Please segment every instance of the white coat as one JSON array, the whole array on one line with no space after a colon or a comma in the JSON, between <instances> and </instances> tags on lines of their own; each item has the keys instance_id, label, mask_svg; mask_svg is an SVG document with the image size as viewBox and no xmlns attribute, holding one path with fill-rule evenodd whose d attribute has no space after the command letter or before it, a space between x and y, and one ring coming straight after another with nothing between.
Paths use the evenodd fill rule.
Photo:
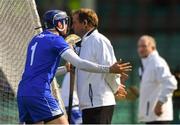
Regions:
<instances>
[{"instance_id":1,"label":"white coat","mask_svg":"<svg viewBox=\"0 0 180 125\"><path fill-rule=\"evenodd\" d=\"M115 98L113 92L106 81L105 78L107 74L103 73L92 73L80 70L77 70L77 91L79 99L79 103L81 110L85 109L99 107L106 106L115 105ZM101 34L96 30L94 30L91 34L87 36L87 33L82 39L81 47L80 51L80 55L79 56L83 59L85 59L93 62L99 64L106 65L110 65L115 64L116 60L113 48L110 42L106 37ZM119 79L119 83L116 84L120 84L120 80Z\"/></svg>"},{"instance_id":2,"label":"white coat","mask_svg":"<svg viewBox=\"0 0 180 125\"><path fill-rule=\"evenodd\" d=\"M159 55L157 51L153 51L147 58L142 59L143 69L142 79L140 85L140 91L139 110L139 121L143 122L160 121L169 121L173 120L173 116L172 97L173 92L177 87L177 82L175 78L170 72L170 70L165 60L161 57ZM162 107L163 112L161 116L157 116L154 112L154 109L156 104L158 100L164 103Z\"/></svg>"}]
</instances>

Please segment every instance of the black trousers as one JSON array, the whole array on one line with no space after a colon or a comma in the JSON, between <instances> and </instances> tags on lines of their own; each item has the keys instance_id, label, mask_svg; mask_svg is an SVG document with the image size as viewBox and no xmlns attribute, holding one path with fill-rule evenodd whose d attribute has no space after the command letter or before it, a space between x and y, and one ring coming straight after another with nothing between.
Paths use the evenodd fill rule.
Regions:
<instances>
[{"instance_id":1,"label":"black trousers","mask_svg":"<svg viewBox=\"0 0 180 125\"><path fill-rule=\"evenodd\" d=\"M106 106L100 107L95 108L87 109L82 110L82 114L83 124L111 124L111 122L114 110L114 105L110 106Z\"/></svg>"},{"instance_id":2,"label":"black trousers","mask_svg":"<svg viewBox=\"0 0 180 125\"><path fill-rule=\"evenodd\" d=\"M170 124L172 122L170 121L154 121L150 122L146 122L146 124Z\"/></svg>"}]
</instances>

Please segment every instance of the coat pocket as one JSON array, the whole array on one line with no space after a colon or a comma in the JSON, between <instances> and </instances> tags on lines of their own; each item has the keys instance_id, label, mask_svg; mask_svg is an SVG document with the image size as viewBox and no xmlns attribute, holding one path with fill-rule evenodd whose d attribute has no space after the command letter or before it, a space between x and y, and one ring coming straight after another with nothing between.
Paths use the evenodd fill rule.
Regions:
<instances>
[{"instance_id":1,"label":"coat pocket","mask_svg":"<svg viewBox=\"0 0 180 125\"><path fill-rule=\"evenodd\" d=\"M150 115L149 114L150 102L148 100L146 108L146 116Z\"/></svg>"},{"instance_id":2,"label":"coat pocket","mask_svg":"<svg viewBox=\"0 0 180 125\"><path fill-rule=\"evenodd\" d=\"M89 97L91 102L91 106L93 106L93 93L92 86L89 82Z\"/></svg>"}]
</instances>

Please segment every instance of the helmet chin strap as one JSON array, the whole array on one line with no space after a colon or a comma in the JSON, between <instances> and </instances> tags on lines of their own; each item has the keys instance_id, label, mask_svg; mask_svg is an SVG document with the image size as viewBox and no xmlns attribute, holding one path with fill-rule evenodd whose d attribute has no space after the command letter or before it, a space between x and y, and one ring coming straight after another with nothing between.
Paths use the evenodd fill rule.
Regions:
<instances>
[{"instance_id":1,"label":"helmet chin strap","mask_svg":"<svg viewBox=\"0 0 180 125\"><path fill-rule=\"evenodd\" d=\"M59 35L63 36L65 35L61 35L63 34L61 32L65 30L65 20L63 20L63 28L62 29L56 26L55 28L57 31Z\"/></svg>"},{"instance_id":2,"label":"helmet chin strap","mask_svg":"<svg viewBox=\"0 0 180 125\"><path fill-rule=\"evenodd\" d=\"M63 36L61 32L61 30L60 32L58 27L55 27L56 31L58 32L59 36Z\"/></svg>"}]
</instances>

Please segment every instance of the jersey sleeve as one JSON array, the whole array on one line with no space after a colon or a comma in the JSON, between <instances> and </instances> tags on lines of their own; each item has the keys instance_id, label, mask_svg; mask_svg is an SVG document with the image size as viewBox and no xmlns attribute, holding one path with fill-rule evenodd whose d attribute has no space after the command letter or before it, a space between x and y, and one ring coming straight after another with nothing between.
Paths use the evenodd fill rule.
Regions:
<instances>
[{"instance_id":1,"label":"jersey sleeve","mask_svg":"<svg viewBox=\"0 0 180 125\"><path fill-rule=\"evenodd\" d=\"M58 52L60 56L65 50L69 49L69 46L66 42L63 37L59 36L61 37L56 37L52 42L52 44L53 50L57 52L57 54Z\"/></svg>"}]
</instances>

